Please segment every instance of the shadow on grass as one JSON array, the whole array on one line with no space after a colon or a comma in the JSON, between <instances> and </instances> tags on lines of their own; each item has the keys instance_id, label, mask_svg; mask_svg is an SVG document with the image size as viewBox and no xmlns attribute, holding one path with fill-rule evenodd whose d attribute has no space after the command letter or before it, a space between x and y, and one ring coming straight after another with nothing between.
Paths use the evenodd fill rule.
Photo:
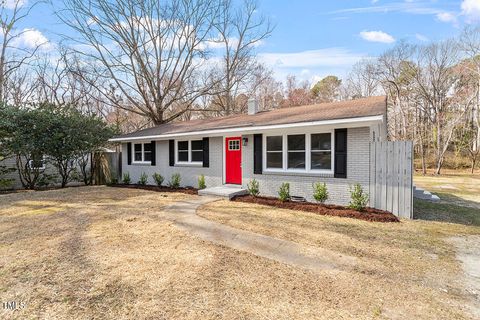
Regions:
<instances>
[{"instance_id":1,"label":"shadow on grass","mask_svg":"<svg viewBox=\"0 0 480 320\"><path fill-rule=\"evenodd\" d=\"M480 209L478 208L479 204L476 202L466 200L451 194L439 194L440 198L445 199L440 202L434 202L418 199L414 199L414 219L444 222L453 223L471 226L480 226Z\"/></svg>"}]
</instances>

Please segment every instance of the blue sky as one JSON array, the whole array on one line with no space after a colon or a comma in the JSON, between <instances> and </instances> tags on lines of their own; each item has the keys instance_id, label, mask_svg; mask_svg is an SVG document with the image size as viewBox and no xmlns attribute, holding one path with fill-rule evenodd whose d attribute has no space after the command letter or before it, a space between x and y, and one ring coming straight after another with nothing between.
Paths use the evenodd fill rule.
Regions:
<instances>
[{"instance_id":1,"label":"blue sky","mask_svg":"<svg viewBox=\"0 0 480 320\"><path fill-rule=\"evenodd\" d=\"M463 0L453 1L431 0L399 0L395 1L377 0L334 0L258 0L260 12L271 19L275 26L273 34L258 49L259 57L273 69L277 78L282 81L288 74L296 74L298 78L314 81L328 74L335 74L342 77L346 75L351 65L363 57L373 57L394 46L396 42L403 39L417 43L428 43L428 41L445 39L457 35L465 25L480 23L480 0ZM54 0L53 5L43 4L34 9L30 18L23 23L22 28L33 28L54 43L58 38L55 34L66 30L53 13L54 8L59 8L58 2Z\"/></svg>"}]
</instances>

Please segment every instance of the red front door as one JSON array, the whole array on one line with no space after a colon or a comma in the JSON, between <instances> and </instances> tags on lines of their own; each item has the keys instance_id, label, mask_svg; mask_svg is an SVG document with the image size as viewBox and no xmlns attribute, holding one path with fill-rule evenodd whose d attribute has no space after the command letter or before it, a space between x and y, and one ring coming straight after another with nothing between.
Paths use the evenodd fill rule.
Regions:
<instances>
[{"instance_id":1,"label":"red front door","mask_svg":"<svg viewBox=\"0 0 480 320\"><path fill-rule=\"evenodd\" d=\"M241 137L230 137L225 139L226 143L225 149L226 151L226 184L242 184L241 161L241 149L242 145L241 141L242 141Z\"/></svg>"}]
</instances>

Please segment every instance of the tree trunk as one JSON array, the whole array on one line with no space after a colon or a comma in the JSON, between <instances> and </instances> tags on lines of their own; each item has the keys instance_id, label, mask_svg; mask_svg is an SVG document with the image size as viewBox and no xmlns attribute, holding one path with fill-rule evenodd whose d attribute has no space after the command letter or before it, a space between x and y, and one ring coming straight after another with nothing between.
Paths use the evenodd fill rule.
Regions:
<instances>
[{"instance_id":1,"label":"tree trunk","mask_svg":"<svg viewBox=\"0 0 480 320\"><path fill-rule=\"evenodd\" d=\"M440 175L442 163L443 163L443 155L441 149L442 148L441 143L441 133L442 135L441 127L441 123L440 125L441 119L438 118L441 117L441 114L437 112L436 125L437 132L435 133L437 134L436 141L436 168L435 173L436 175Z\"/></svg>"},{"instance_id":2,"label":"tree trunk","mask_svg":"<svg viewBox=\"0 0 480 320\"><path fill-rule=\"evenodd\" d=\"M420 146L421 150L420 149L421 154L422 170L422 174L425 175L426 175L427 171L426 170L426 160L425 147L422 139Z\"/></svg>"}]
</instances>

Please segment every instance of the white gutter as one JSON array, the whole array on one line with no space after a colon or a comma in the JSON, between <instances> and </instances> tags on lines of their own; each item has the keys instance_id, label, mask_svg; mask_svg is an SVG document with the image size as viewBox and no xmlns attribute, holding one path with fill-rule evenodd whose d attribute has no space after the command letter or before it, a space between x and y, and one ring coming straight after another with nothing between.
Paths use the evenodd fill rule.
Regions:
<instances>
[{"instance_id":1,"label":"white gutter","mask_svg":"<svg viewBox=\"0 0 480 320\"><path fill-rule=\"evenodd\" d=\"M367 125L379 122L383 122L385 116L381 115L373 116L341 119L316 121L284 124L259 126L240 127L221 129L216 129L197 131L176 133L155 135L123 138L113 138L108 140L111 142L117 142L141 140L147 140L158 139L160 140L178 137L199 135L206 136L219 135L227 133L235 133L239 132L246 133L253 133L258 131L293 128L326 125L350 124L354 126L359 126L360 124Z\"/></svg>"}]
</instances>

